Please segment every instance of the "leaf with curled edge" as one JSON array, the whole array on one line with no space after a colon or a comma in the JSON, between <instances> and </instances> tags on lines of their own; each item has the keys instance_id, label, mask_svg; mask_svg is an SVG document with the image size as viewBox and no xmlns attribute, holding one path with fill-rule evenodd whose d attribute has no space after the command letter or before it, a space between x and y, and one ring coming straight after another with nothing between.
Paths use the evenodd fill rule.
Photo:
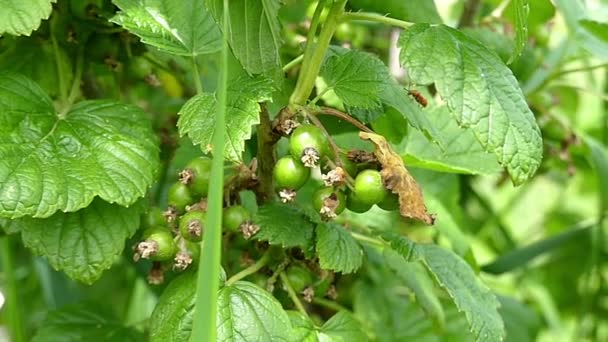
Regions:
<instances>
[{"instance_id":1,"label":"leaf with curled edge","mask_svg":"<svg viewBox=\"0 0 608 342\"><path fill-rule=\"evenodd\" d=\"M435 216L429 213L425 204L422 193L417 183L406 168L400 156L394 152L389 144L384 137L376 134L364 132L360 132L359 135L362 140L371 140L374 144L374 154L382 166L381 174L384 185L392 192L399 195L400 213L403 217L416 219L430 225L434 224Z\"/></svg>"}]
</instances>

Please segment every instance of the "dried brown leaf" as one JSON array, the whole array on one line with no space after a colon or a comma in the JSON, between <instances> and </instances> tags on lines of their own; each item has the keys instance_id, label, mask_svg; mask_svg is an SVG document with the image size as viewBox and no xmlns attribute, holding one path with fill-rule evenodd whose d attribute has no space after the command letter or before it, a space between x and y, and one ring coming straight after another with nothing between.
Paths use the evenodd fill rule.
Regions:
<instances>
[{"instance_id":1,"label":"dried brown leaf","mask_svg":"<svg viewBox=\"0 0 608 342\"><path fill-rule=\"evenodd\" d=\"M374 154L382 166L381 175L385 186L394 193L399 196L400 213L403 217L417 219L427 224L432 225L435 219L434 215L428 213L421 190L416 182L404 165L403 161L399 155L393 151L389 144L383 136L365 132L359 132L360 139L373 141L375 147Z\"/></svg>"}]
</instances>

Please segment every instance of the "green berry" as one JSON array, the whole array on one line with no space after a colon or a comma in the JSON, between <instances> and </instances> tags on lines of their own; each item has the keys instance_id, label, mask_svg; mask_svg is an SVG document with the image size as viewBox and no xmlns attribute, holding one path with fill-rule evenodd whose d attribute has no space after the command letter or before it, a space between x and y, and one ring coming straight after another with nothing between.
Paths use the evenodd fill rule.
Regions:
<instances>
[{"instance_id":1,"label":"green berry","mask_svg":"<svg viewBox=\"0 0 608 342\"><path fill-rule=\"evenodd\" d=\"M310 169L305 167L304 165L292 156L285 156L277 161L274 167L273 174L277 188L282 189L287 189L296 190L302 187L310 177Z\"/></svg>"},{"instance_id":2,"label":"green berry","mask_svg":"<svg viewBox=\"0 0 608 342\"><path fill-rule=\"evenodd\" d=\"M205 212L197 210L193 210L186 213L180 217L179 222L179 227L181 236L185 239L191 241L198 242L202 240L203 235L204 231L204 227L206 216Z\"/></svg>"},{"instance_id":3,"label":"green berry","mask_svg":"<svg viewBox=\"0 0 608 342\"><path fill-rule=\"evenodd\" d=\"M388 195L388 191L383 184L380 172L374 170L368 169L359 173L355 179L354 188L354 192L359 200L363 203L366 203L372 205L380 202Z\"/></svg>"},{"instance_id":4,"label":"green berry","mask_svg":"<svg viewBox=\"0 0 608 342\"><path fill-rule=\"evenodd\" d=\"M147 258L154 261L165 261L173 258L177 251L177 247L173 239L173 236L169 230L163 227L154 227L145 230L142 234L143 241L139 243L138 248L139 252L141 253L143 258Z\"/></svg>"},{"instance_id":5,"label":"green berry","mask_svg":"<svg viewBox=\"0 0 608 342\"><path fill-rule=\"evenodd\" d=\"M399 201L399 197L396 193L389 192L389 193L382 201L377 204L379 208L389 211L393 211L399 209L400 206Z\"/></svg>"},{"instance_id":6,"label":"green berry","mask_svg":"<svg viewBox=\"0 0 608 342\"><path fill-rule=\"evenodd\" d=\"M223 225L226 229L226 230L235 232L239 230L241 224L249 220L250 220L250 215L248 211L243 207L239 205L235 205L224 209L223 216Z\"/></svg>"},{"instance_id":7,"label":"green berry","mask_svg":"<svg viewBox=\"0 0 608 342\"><path fill-rule=\"evenodd\" d=\"M346 206L350 211L358 213L362 213L366 212L370 210L372 206L373 205L360 200L358 196L353 192L350 192L347 197L347 202Z\"/></svg>"},{"instance_id":8,"label":"green berry","mask_svg":"<svg viewBox=\"0 0 608 342\"><path fill-rule=\"evenodd\" d=\"M168 204L174 207L177 211L182 212L184 211L186 207L194 202L192 195L188 187L184 184L180 182L176 182L169 188L168 193Z\"/></svg>"},{"instance_id":9,"label":"green berry","mask_svg":"<svg viewBox=\"0 0 608 342\"><path fill-rule=\"evenodd\" d=\"M302 292L307 286L311 285L313 281L311 271L301 266L293 265L286 270L286 274L289 281L292 287L296 293Z\"/></svg>"},{"instance_id":10,"label":"green berry","mask_svg":"<svg viewBox=\"0 0 608 342\"><path fill-rule=\"evenodd\" d=\"M296 128L290 136L290 151L292 156L298 160L300 160L308 167L314 167L320 159L327 154L328 144L329 144L328 139L320 128L309 124L305 124Z\"/></svg>"},{"instance_id":11,"label":"green berry","mask_svg":"<svg viewBox=\"0 0 608 342\"><path fill-rule=\"evenodd\" d=\"M158 207L150 207L147 213L143 215L141 223L142 227L149 228L157 226L166 226L167 223L162 210Z\"/></svg>"},{"instance_id":12,"label":"green berry","mask_svg":"<svg viewBox=\"0 0 608 342\"><path fill-rule=\"evenodd\" d=\"M212 162L210 158L203 157L201 158L196 158L190 161L182 172L180 172L180 181L183 183L188 185L192 193L196 195L203 196L207 195Z\"/></svg>"},{"instance_id":13,"label":"green berry","mask_svg":"<svg viewBox=\"0 0 608 342\"><path fill-rule=\"evenodd\" d=\"M130 75L134 78L143 80L147 76L153 73L153 66L151 62L146 58L142 56L137 56L132 58L129 62L128 67L128 71Z\"/></svg>"},{"instance_id":14,"label":"green berry","mask_svg":"<svg viewBox=\"0 0 608 342\"><path fill-rule=\"evenodd\" d=\"M331 187L325 187L319 189L313 194L312 199L313 208L323 216L326 218L332 218L341 213L345 209L346 205L346 196L342 192ZM326 201L328 200L334 200L332 201Z\"/></svg>"}]
</instances>

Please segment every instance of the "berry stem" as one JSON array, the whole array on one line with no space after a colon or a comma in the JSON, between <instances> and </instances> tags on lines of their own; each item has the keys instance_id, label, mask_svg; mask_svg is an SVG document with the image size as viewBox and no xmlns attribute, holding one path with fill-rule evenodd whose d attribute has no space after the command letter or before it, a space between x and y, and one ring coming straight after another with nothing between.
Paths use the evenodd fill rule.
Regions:
<instances>
[{"instance_id":1,"label":"berry stem","mask_svg":"<svg viewBox=\"0 0 608 342\"><path fill-rule=\"evenodd\" d=\"M255 273L265 266L270 260L270 255L269 251L266 251L259 260L252 265L242 270L228 279L225 283L226 286L229 286L242 279L250 275Z\"/></svg>"},{"instance_id":2,"label":"berry stem","mask_svg":"<svg viewBox=\"0 0 608 342\"><path fill-rule=\"evenodd\" d=\"M356 127L362 131L370 133L375 133L375 132L358 121L348 114L333 108L327 107L320 107L321 110L311 113L317 115L328 115L336 117L351 124Z\"/></svg>"},{"instance_id":3,"label":"berry stem","mask_svg":"<svg viewBox=\"0 0 608 342\"><path fill-rule=\"evenodd\" d=\"M341 305L333 301L325 299L326 298L319 298L315 297L312 302L317 305L324 307L337 312L342 311L348 311L348 309Z\"/></svg>"},{"instance_id":4,"label":"berry stem","mask_svg":"<svg viewBox=\"0 0 608 342\"><path fill-rule=\"evenodd\" d=\"M280 272L279 276L287 291L290 298L293 302L299 312L301 312L304 316L309 317L307 312L304 306L298 297L297 294L294 289L285 273L286 272Z\"/></svg>"},{"instance_id":5,"label":"berry stem","mask_svg":"<svg viewBox=\"0 0 608 342\"><path fill-rule=\"evenodd\" d=\"M308 119L316 126L321 129L327 138L331 148L334 154L334 159L336 164L341 167L344 168L342 164L342 162L339 155L340 151L339 147L337 146L328 132L323 125L316 116L312 115L307 112L306 111Z\"/></svg>"}]
</instances>

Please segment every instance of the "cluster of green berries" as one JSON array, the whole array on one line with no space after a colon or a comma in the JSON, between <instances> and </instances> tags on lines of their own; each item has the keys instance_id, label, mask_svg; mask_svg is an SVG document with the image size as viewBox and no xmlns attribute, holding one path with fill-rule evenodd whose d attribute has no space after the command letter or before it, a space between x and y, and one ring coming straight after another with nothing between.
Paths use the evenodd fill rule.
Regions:
<instances>
[{"instance_id":1,"label":"cluster of green berries","mask_svg":"<svg viewBox=\"0 0 608 342\"><path fill-rule=\"evenodd\" d=\"M144 229L140 240L134 247L134 260L147 259L153 261L153 266L148 278L151 283L162 283L165 270L183 271L197 260L200 254L200 243L204 236L206 217L206 197L209 186L209 181L211 166L211 158L193 158L179 174L179 180L170 186L168 193L168 208L164 211L157 207L152 207L144 217L142 225ZM243 207L239 205L233 205L225 208L223 214L223 222L224 230L232 232L241 231L247 239L257 232L258 228L252 223L249 212Z\"/></svg>"},{"instance_id":2,"label":"cluster of green berries","mask_svg":"<svg viewBox=\"0 0 608 342\"><path fill-rule=\"evenodd\" d=\"M323 218L328 220L336 217L346 208L354 212L361 213L368 211L374 204L386 210L396 210L399 206L399 200L397 195L389 191L383 184L381 173L375 169L365 169L359 170L359 167L346 157L340 156L340 167L335 167L322 176L325 186L318 189L313 195L312 201L313 207ZM275 165L273 174L276 187L283 202L290 202L295 199L296 191L306 184L310 177L312 169L316 167L318 163L328 159L329 149L329 142L327 137L321 129L313 125L304 124L297 127L291 134L289 138L289 146L290 154L279 159ZM351 186L346 186L349 181ZM354 180L348 178L352 176ZM336 164L327 162L331 165Z\"/></svg>"}]
</instances>

